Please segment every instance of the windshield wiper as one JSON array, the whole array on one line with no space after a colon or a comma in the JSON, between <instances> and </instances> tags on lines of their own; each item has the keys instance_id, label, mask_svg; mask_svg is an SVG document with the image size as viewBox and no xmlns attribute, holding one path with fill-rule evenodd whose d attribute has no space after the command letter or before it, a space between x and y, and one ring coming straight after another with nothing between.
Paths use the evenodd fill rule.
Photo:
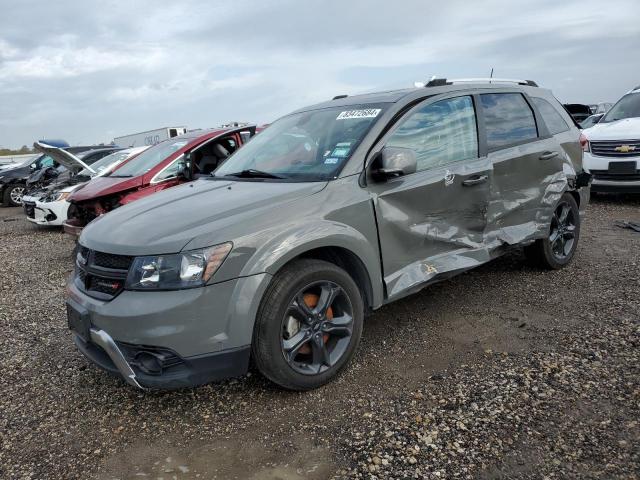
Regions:
<instances>
[{"instance_id":1,"label":"windshield wiper","mask_svg":"<svg viewBox=\"0 0 640 480\"><path fill-rule=\"evenodd\" d=\"M283 179L287 177L263 171L254 169L246 169L239 172L232 173L223 175L227 177L250 178L260 178L279 179Z\"/></svg>"},{"instance_id":2,"label":"windshield wiper","mask_svg":"<svg viewBox=\"0 0 640 480\"><path fill-rule=\"evenodd\" d=\"M118 178L128 178L134 176L132 175L116 175L110 174L112 175L108 175L109 177Z\"/></svg>"}]
</instances>

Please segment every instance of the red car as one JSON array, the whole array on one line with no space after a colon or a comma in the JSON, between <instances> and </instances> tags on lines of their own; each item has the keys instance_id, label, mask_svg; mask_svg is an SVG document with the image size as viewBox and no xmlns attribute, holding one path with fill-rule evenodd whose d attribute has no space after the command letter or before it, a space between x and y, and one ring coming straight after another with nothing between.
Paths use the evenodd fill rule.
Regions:
<instances>
[{"instance_id":1,"label":"red car","mask_svg":"<svg viewBox=\"0 0 640 480\"><path fill-rule=\"evenodd\" d=\"M96 178L77 190L69 197L70 205L68 215L68 220L63 224L65 232L74 235L79 235L85 225L97 217L116 208L161 190L210 174L236 150L249 140L256 132L256 126L244 126L239 127L192 131L157 144L122 164L109 175Z\"/></svg>"}]
</instances>

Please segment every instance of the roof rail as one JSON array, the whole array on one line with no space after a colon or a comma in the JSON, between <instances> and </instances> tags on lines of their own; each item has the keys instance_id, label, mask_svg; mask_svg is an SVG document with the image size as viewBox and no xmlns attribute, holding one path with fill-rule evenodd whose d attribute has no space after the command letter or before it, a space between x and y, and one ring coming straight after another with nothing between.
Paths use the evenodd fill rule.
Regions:
<instances>
[{"instance_id":1,"label":"roof rail","mask_svg":"<svg viewBox=\"0 0 640 480\"><path fill-rule=\"evenodd\" d=\"M349 96L345 94L340 94L342 95L338 95L334 96L332 100L334 100L346 98Z\"/></svg>"},{"instance_id":2,"label":"roof rail","mask_svg":"<svg viewBox=\"0 0 640 480\"><path fill-rule=\"evenodd\" d=\"M457 79L435 78L429 81L425 86L430 87L449 85L457 83L514 83L519 85L523 85L535 87L539 85L534 81L528 80L497 78L465 78Z\"/></svg>"}]
</instances>

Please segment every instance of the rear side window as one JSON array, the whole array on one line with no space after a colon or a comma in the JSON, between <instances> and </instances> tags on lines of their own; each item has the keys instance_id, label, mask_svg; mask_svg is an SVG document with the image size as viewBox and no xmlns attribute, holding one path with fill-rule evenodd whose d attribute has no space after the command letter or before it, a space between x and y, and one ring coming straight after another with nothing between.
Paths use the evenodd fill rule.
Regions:
<instances>
[{"instance_id":1,"label":"rear side window","mask_svg":"<svg viewBox=\"0 0 640 480\"><path fill-rule=\"evenodd\" d=\"M569 130L569 126L553 105L543 98L534 97L532 100L542 116L544 122L552 135L555 135Z\"/></svg>"},{"instance_id":2,"label":"rear side window","mask_svg":"<svg viewBox=\"0 0 640 480\"><path fill-rule=\"evenodd\" d=\"M437 167L455 162L477 158L478 154L478 146L475 113L472 98L467 96L439 101L425 106L412 113L397 129L387 141L386 146L408 148L416 152L418 171Z\"/></svg>"},{"instance_id":3,"label":"rear side window","mask_svg":"<svg viewBox=\"0 0 640 480\"><path fill-rule=\"evenodd\" d=\"M523 96L518 93L499 93L495 94L484 94L480 95L485 121L488 150L494 150L526 142L537 138L537 129L533 112Z\"/></svg>"}]
</instances>

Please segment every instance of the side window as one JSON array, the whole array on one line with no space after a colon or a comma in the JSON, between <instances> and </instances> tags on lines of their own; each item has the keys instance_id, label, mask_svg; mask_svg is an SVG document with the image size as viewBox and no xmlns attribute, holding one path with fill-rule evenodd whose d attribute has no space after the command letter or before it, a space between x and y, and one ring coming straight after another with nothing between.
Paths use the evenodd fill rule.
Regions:
<instances>
[{"instance_id":1,"label":"side window","mask_svg":"<svg viewBox=\"0 0 640 480\"><path fill-rule=\"evenodd\" d=\"M532 100L542 116L544 122L552 135L567 131L569 130L569 126L555 108L546 100L542 98L533 97Z\"/></svg>"},{"instance_id":2,"label":"side window","mask_svg":"<svg viewBox=\"0 0 640 480\"><path fill-rule=\"evenodd\" d=\"M440 101L425 106L412 113L409 117L404 120L387 141L387 146L408 148L416 152L418 170L423 170L478 157L478 145L475 112L472 99L469 95Z\"/></svg>"},{"instance_id":3,"label":"side window","mask_svg":"<svg viewBox=\"0 0 640 480\"><path fill-rule=\"evenodd\" d=\"M181 165L180 164L183 159L182 155L176 159L164 170L159 173L154 179L154 183L155 183L177 177L180 170Z\"/></svg>"},{"instance_id":4,"label":"side window","mask_svg":"<svg viewBox=\"0 0 640 480\"><path fill-rule=\"evenodd\" d=\"M533 112L523 96L518 93L498 93L494 94L484 94L480 95L485 121L488 150L494 150L538 138L537 129Z\"/></svg>"}]
</instances>

